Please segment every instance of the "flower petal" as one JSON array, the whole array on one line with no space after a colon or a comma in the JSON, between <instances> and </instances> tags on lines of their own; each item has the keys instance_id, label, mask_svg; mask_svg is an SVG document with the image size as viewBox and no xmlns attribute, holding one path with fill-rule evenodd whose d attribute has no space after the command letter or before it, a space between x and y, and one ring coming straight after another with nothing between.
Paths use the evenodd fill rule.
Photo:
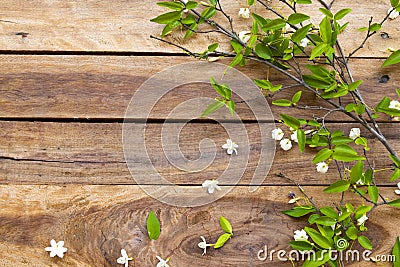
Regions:
<instances>
[{"instance_id":1,"label":"flower petal","mask_svg":"<svg viewBox=\"0 0 400 267\"><path fill-rule=\"evenodd\" d=\"M57 242L53 239L50 241L51 247L56 247L57 246Z\"/></svg>"},{"instance_id":2,"label":"flower petal","mask_svg":"<svg viewBox=\"0 0 400 267\"><path fill-rule=\"evenodd\" d=\"M395 193L398 195L400 195L400 190L395 190Z\"/></svg>"}]
</instances>

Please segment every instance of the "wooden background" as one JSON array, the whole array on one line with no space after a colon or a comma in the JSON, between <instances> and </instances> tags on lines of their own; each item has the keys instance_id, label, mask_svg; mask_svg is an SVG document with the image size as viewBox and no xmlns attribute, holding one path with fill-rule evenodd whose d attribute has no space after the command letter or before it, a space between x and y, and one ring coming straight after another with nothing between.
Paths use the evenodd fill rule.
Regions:
<instances>
[{"instance_id":1,"label":"wooden background","mask_svg":"<svg viewBox=\"0 0 400 267\"><path fill-rule=\"evenodd\" d=\"M251 138L251 155L244 175L238 186L222 199L205 206L194 208L179 208L160 203L146 195L131 176L125 162L122 145L122 124L125 111L132 96L142 83L154 74L174 65L195 60L188 58L177 49L154 40L148 36L160 34L162 26L150 23L149 19L165 11L150 0L99 1L17 0L2 0L0 4L0 178L0 266L119 266L116 262L123 247L136 259L130 266L156 266L156 255L170 259L170 266L266 266L270 263L257 261L257 252L266 245L271 249L287 249L294 231L303 227L305 222L282 215L280 211L290 208L287 195L291 191L298 192L295 186L276 176L280 171L298 181L319 205L329 205L338 201L337 197L322 195L322 189L337 177L333 169L325 175L318 174L311 164L312 150L301 154L295 149L285 153L278 147L271 170L260 189L253 193L248 192L248 185L257 165L260 140L257 123L245 104L238 104L238 114L244 119ZM369 103L375 104L383 94L395 97L395 88L400 86L399 66L380 69L383 58L389 55L388 48L400 48L400 19L387 22L380 33L373 37L351 62L355 78L364 80L361 91ZM156 168L172 182L185 186L199 186L204 180L217 177L227 168L227 157L222 150L211 166L199 175L190 178L169 164L161 151L160 132L165 116L180 102L201 96L214 96L213 89L205 83L180 87L169 94L153 110L146 130ZM355 31L358 27L366 26L370 15L380 20L387 12L389 1L336 0L334 10L349 6L354 10L348 17L351 24L342 37L343 46L348 52L362 41L364 35ZM367 223L369 230L368 234L374 245L374 255L389 254L399 230L400 216L398 210L382 207L375 212ZM181 133L180 145L184 155L193 160L199 156L198 145L203 138L212 138L216 144L223 144L228 136L222 127L209 120L190 122ZM197 246L201 235L214 242L219 234L218 219L221 214L233 223L234 237L220 250L210 250L205 257ZM157 241L149 241L144 224L149 210L155 210L162 223L162 235ZM381 117L381 128L396 149L400 151L399 124ZM214 35L184 42L179 34L170 38L195 51L201 51L209 44L221 38ZM65 241L68 252L63 259L52 259L44 249L52 238ZM238 10L246 1L222 1L228 13L234 16L241 31L250 28L249 21L236 18ZM371 142L371 157L379 168L390 164L381 156L387 152L374 138ZM377 179L385 196L395 198L395 183L388 183L388 173L380 173ZM264 78L266 71L264 66L251 63L249 67L239 69L251 78ZM331 116L328 125L348 132L354 125L342 116ZM277 83L286 81L278 74L271 71L271 80ZM318 4L306 7L311 14L318 14ZM282 108L271 107L277 120ZM361 262L351 266L373 266L373 263ZM305 99L307 103L319 102L306 94ZM289 263L275 261L275 266L290 266ZM379 35L384 31L391 37L385 40ZM383 74L391 78L385 83L381 83ZM264 13L260 5L253 9L258 13ZM287 112L299 115L296 109ZM221 45L227 50L227 42Z\"/></svg>"}]
</instances>

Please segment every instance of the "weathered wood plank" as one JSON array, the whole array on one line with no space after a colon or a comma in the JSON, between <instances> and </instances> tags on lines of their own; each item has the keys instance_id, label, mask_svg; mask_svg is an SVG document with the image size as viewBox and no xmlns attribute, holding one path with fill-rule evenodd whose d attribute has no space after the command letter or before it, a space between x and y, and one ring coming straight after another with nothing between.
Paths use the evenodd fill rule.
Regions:
<instances>
[{"instance_id":1,"label":"weathered wood plank","mask_svg":"<svg viewBox=\"0 0 400 267\"><path fill-rule=\"evenodd\" d=\"M122 123L73 123L29 122L0 122L1 133L0 154L0 183L5 184L27 183L32 184L76 183L81 184L136 184L128 170L124 156L122 141ZM146 146L152 166L165 178L175 184L200 184L206 179L216 179L227 169L241 174L239 165L230 165L230 158L221 147L229 136L224 128L220 124L198 123L188 123L179 134L179 148L188 161L200 159L199 145L202 140L210 139L215 143L203 143L202 152L208 155L201 162L207 164L201 172L189 172L183 158L178 157L180 152L161 140L161 131L165 124L141 124L136 124L138 130L146 129ZM326 184L337 179L337 174L333 166L326 175L317 173L311 161L315 152L309 148L302 154L295 148L288 152L284 152L277 143L275 158L268 176L264 179L264 184L285 184L289 182L275 175L281 171L303 184ZM245 124L250 145L245 146L243 141L239 142L238 156L233 155L233 160L242 159L247 163L246 169L239 183L245 185L250 183L258 165L265 166L266 161L259 162L262 149L261 136L258 124ZM136 144L133 137L131 146L126 149L132 152L130 162L135 163L134 174L135 178L147 179L144 183L149 184L156 183L151 179L153 171L146 163L149 159L140 152L140 144ZM386 159L387 152L375 138L370 141L371 150L370 159L375 165L376 169L388 167L391 162ZM382 124L382 130L396 151L400 149L398 124ZM341 129L348 135L350 128L358 125L344 124L326 124L334 129ZM381 184L388 184L390 172L377 172L377 181ZM246 140L246 136L240 133L235 133L229 137L235 140ZM173 165L163 149L162 144L171 153ZM246 147L250 149L249 161L245 156ZM370 139L371 135L363 131L362 135ZM178 129L179 124L167 124ZM271 138L268 132L266 139ZM177 166L183 166L181 171ZM213 159L213 150L216 154Z\"/></svg>"},{"instance_id":2,"label":"weathered wood plank","mask_svg":"<svg viewBox=\"0 0 400 267\"><path fill-rule=\"evenodd\" d=\"M121 266L116 263L121 247L136 259L132 266L156 266L156 255L166 258L170 257L170 266L188 266L194 261L199 266L264 266L271 261L259 261L256 254L267 245L269 252L273 249L290 251L288 243L293 237L293 232L304 227L306 221L293 219L280 212L290 208L287 195L289 191L298 192L297 188L290 186L286 187L274 186L263 187L251 194L243 187L235 189L223 198L206 206L191 208L177 208L160 203L144 194L138 186L84 186L76 185L54 186L16 185L12 186L1 186L0 203L2 207L0 214L0 266L93 266ZM374 244L373 255L389 255L396 236L400 235L397 222L400 218L394 208L380 207L372 215L366 224L369 230L367 234ZM229 219L233 225L234 237L222 248L217 250L209 249L204 257L202 251L197 246L201 234L210 242L215 241L221 233L218 220L221 215ZM158 241L149 241L145 225L147 215L150 210L154 210L159 217L162 225L162 232ZM64 241L68 251L63 259L52 259L44 249L52 238ZM321 194L322 187L305 187L306 192L313 197L317 206L329 205L334 201L339 201L338 196ZM368 262L360 261L345 266L376 266ZM384 188L381 192L394 199L393 188ZM279 262L275 253L273 266L288 266L286 262ZM358 204L359 199L349 195L349 203ZM360 249L357 245L352 249ZM382 266L390 266L387 262ZM182 198L190 197L183 194Z\"/></svg>"},{"instance_id":3,"label":"weathered wood plank","mask_svg":"<svg viewBox=\"0 0 400 267\"><path fill-rule=\"evenodd\" d=\"M121 51L144 52L182 52L172 47L150 39L151 34L156 35L161 33L162 26L148 21L166 10L157 6L154 1L148 0L142 1L134 0L118 2L112 1L55 1L50 2L13 0L1 3L0 24L0 50L78 51ZM349 51L359 45L364 37L364 33L357 32L358 28L366 26L371 15L378 21L385 16L389 6L389 2L377 0L372 0L367 3L363 0L351 1L335 1L333 9L337 11L345 7L353 8L353 12L346 18L351 22L342 38L345 50ZM388 21L382 31L389 33L390 39L382 39L379 34L373 37L356 56L388 56L388 47L398 48L400 24L398 20ZM233 17L237 26L236 31L249 29L251 25L250 20L239 19L237 14L239 9L245 2L237 0L225 0L221 3L225 8L227 13ZM186 43L187 47L196 51L203 51L209 43L222 40L220 35L212 35L207 37L196 38ZM317 9L321 6L316 3L305 7L306 11L317 17L313 23L318 23L321 14ZM275 0L270 3L287 15L288 7L281 8L282 4ZM252 11L261 14L266 14L262 5L257 5ZM171 38L183 44L182 38L179 34ZM222 17L215 18L226 25ZM227 42L223 42L223 47L227 48Z\"/></svg>"},{"instance_id":4,"label":"weathered wood plank","mask_svg":"<svg viewBox=\"0 0 400 267\"><path fill-rule=\"evenodd\" d=\"M75 56L0 56L0 65L2 72L0 76L0 118L77 118L84 119L103 118L122 119L132 97L143 82L156 73L176 65L190 61L197 62L184 57L119 57ZM380 69L381 60L364 60L358 59L351 62L351 66L354 70L354 78L365 80L360 89L367 101L372 106L379 102L383 92L392 98L396 98L395 88L400 85L400 69L395 67ZM214 89L208 84L196 83L177 87L155 103L149 118L164 119L176 106L188 100L203 97L217 97ZM252 63L247 67L238 69L251 78L263 79L268 71L263 65ZM278 119L278 114L282 112L299 116L310 116L310 111L282 108L270 105L274 116ZM237 112L242 119L254 119L254 115L249 109L246 103L237 103ZM293 84L282 75L271 70L269 76L272 83ZM313 105L322 104L321 100L305 92L300 103ZM299 88L290 88L272 99L291 97ZM327 119L341 121L349 118L337 113ZM387 83L380 83L380 78L384 75L389 75L390 79ZM245 100L251 105L255 100L242 99L234 98L238 101ZM317 111L312 114L321 117L324 113ZM229 60L221 60L221 63L229 64Z\"/></svg>"}]
</instances>

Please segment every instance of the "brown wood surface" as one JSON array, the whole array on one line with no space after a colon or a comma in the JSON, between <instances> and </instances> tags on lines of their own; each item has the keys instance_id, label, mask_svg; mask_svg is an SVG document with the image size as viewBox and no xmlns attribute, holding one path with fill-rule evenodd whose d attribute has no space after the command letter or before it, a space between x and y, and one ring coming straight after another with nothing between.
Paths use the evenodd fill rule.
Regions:
<instances>
[{"instance_id":1,"label":"brown wood surface","mask_svg":"<svg viewBox=\"0 0 400 267\"><path fill-rule=\"evenodd\" d=\"M7 186L0 186L1 196L0 229L2 233L0 240L0 266L12 266L16 262L21 266L121 266L116 263L121 247L137 260L131 266L156 266L156 255L166 258L171 257L170 266L189 266L188 262L196 262L196 266L264 266L272 263L268 261L262 262L257 259L257 252L267 244L269 251L282 249L290 251L287 242L292 241L294 231L305 226L303 221L289 218L280 211L289 208L287 193L291 191L298 192L294 186L284 187L274 186L264 187L253 193L249 193L245 187L238 187L223 198L209 205L196 208L177 208L162 204L144 194L138 186L82 186L78 185L50 186L15 185L11 188ZM390 254L391 244L400 233L397 224L388 222L388 217L393 221L400 220L399 214L388 208L379 208L368 223L368 235L375 245L373 255ZM205 256L201 256L202 250L197 247L201 234L210 242L215 241L221 233L218 221L220 215L227 217L232 223L234 235L223 248L216 250L209 249ZM162 225L162 233L158 241L149 241L144 225L149 210L154 210L159 217ZM65 245L68 249L64 259L51 259L44 250L52 238L65 241ZM323 206L339 201L339 195L329 195L329 198L315 199L317 205ZM313 195L320 195L321 187L305 187L306 192ZM345 266L376 266L370 262L360 261ZM386 188L382 192L391 198L395 196L392 188ZM273 264L277 266L288 266L288 262L278 262L275 253ZM351 196L350 201L354 204L359 203ZM381 266L389 266L387 262ZM231 203L235 203L234 210Z\"/></svg>"},{"instance_id":2,"label":"brown wood surface","mask_svg":"<svg viewBox=\"0 0 400 267\"><path fill-rule=\"evenodd\" d=\"M96 56L1 56L0 61L0 67L2 71L0 75L0 99L1 107L0 118L45 118L94 119L122 119L131 99L139 87L154 74L180 64L188 62L188 57L130 57ZM395 88L400 87L400 71L398 67L394 66L383 69L378 68L383 61L375 59L356 59L350 62L355 80L364 80L360 90L366 101L372 106L376 105L382 98L382 92L392 98L396 97ZM209 84L194 83L186 85L179 86L161 98L156 104L147 118L160 119L165 119L174 108L185 101L201 97L216 98L217 94ZM272 100L283 98L290 98L299 88L290 88L278 95L268 99L274 116L278 120L279 113L296 114L296 116L309 116L311 112L297 109L292 110L271 105ZM264 79L269 70L263 65L249 62L248 67L238 69L252 79ZM238 103L237 112L243 120L255 118L246 103ZM271 70L269 74L270 80L275 84L281 83L288 85L293 83L281 74ZM300 104L305 105L327 104L305 91ZM349 120L348 116L337 114L329 116L327 120ZM382 75L388 75L391 79L386 83L379 83ZM240 99L236 96L235 101L245 101L251 104L255 100ZM322 116L324 112L314 111L314 116ZM220 63L229 64L230 60L221 60ZM386 117L381 116L381 120L387 121Z\"/></svg>"},{"instance_id":3,"label":"brown wood surface","mask_svg":"<svg viewBox=\"0 0 400 267\"><path fill-rule=\"evenodd\" d=\"M154 52L181 52L180 50L150 39L150 35L160 35L163 26L148 21L167 10L157 6L153 0L107 1L34 1L12 0L10 1L2 1L0 5L0 49L12 51L105 51ZM364 37L364 33L357 32L357 29L368 25L369 16L373 16L376 21L380 21L385 15L390 5L389 1L374 0L368 1L368 5L364 0L351 1L337 0L332 8L336 11L349 6L353 11L346 19L352 22L342 37L344 49L348 51L360 44ZM388 47L398 49L400 24L398 20L393 20L384 25L382 32L388 32L390 39L382 39L379 34L373 37L357 55L367 57L388 56ZM251 27L251 20L237 19L238 8L245 6L243 0L225 0L221 2L228 13L236 19L235 24L238 22L236 31L246 30ZM201 53L209 44L221 40L221 35L212 35L206 38L200 37L192 40L184 44L189 48ZM319 4L302 7L309 14L317 18L312 22L318 24L322 13L318 12ZM255 13L267 15L262 6L258 5L252 9ZM172 35L172 40L182 41L182 34ZM270 4L278 8L282 6L277 0ZM223 21L223 25L228 26L222 17L217 16L216 21ZM280 8L283 14L288 14L288 7ZM223 39L223 47L227 48L229 40Z\"/></svg>"}]
</instances>

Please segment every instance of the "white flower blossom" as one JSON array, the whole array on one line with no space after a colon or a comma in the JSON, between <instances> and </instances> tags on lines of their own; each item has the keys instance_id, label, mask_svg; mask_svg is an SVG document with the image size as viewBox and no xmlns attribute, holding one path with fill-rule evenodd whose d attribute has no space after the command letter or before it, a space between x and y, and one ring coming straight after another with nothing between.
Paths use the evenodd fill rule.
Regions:
<instances>
[{"instance_id":1,"label":"white flower blossom","mask_svg":"<svg viewBox=\"0 0 400 267\"><path fill-rule=\"evenodd\" d=\"M360 180L356 181L356 185L360 185L361 186L365 184L363 182L362 179L358 179Z\"/></svg>"},{"instance_id":2,"label":"white flower blossom","mask_svg":"<svg viewBox=\"0 0 400 267\"><path fill-rule=\"evenodd\" d=\"M329 165L325 162L318 162L316 166L317 172L324 173L326 173L328 171L329 167Z\"/></svg>"},{"instance_id":3,"label":"white flower blossom","mask_svg":"<svg viewBox=\"0 0 400 267\"><path fill-rule=\"evenodd\" d=\"M127 253L125 249L121 249L121 258L120 256L117 260L117 263L122 264L124 264L125 267L128 267L129 263L130 260L134 260L133 259L132 257L128 257Z\"/></svg>"},{"instance_id":4,"label":"white flower blossom","mask_svg":"<svg viewBox=\"0 0 400 267\"><path fill-rule=\"evenodd\" d=\"M247 43L249 41L250 37L250 31L241 31L238 33L238 37L243 43Z\"/></svg>"},{"instance_id":5,"label":"white flower blossom","mask_svg":"<svg viewBox=\"0 0 400 267\"><path fill-rule=\"evenodd\" d=\"M393 101L390 101L389 108L394 109L400 110L400 102L395 100L391 100Z\"/></svg>"},{"instance_id":6,"label":"white flower blossom","mask_svg":"<svg viewBox=\"0 0 400 267\"><path fill-rule=\"evenodd\" d=\"M368 218L365 213L363 216L358 219L357 220L357 225L361 225L365 223L368 219Z\"/></svg>"},{"instance_id":7,"label":"white flower blossom","mask_svg":"<svg viewBox=\"0 0 400 267\"><path fill-rule=\"evenodd\" d=\"M282 139L284 135L284 132L279 128L272 130L272 137L273 139L278 141Z\"/></svg>"},{"instance_id":8,"label":"white flower blossom","mask_svg":"<svg viewBox=\"0 0 400 267\"><path fill-rule=\"evenodd\" d=\"M291 199L287 202L290 204L291 204L295 203L301 199L301 197L296 197Z\"/></svg>"},{"instance_id":9,"label":"white flower blossom","mask_svg":"<svg viewBox=\"0 0 400 267\"><path fill-rule=\"evenodd\" d=\"M306 48L304 47L308 47L307 46L310 42L308 38L303 38L300 42L299 44L300 46Z\"/></svg>"},{"instance_id":10,"label":"white flower blossom","mask_svg":"<svg viewBox=\"0 0 400 267\"><path fill-rule=\"evenodd\" d=\"M186 5L187 4L189 0L182 0L182 2Z\"/></svg>"},{"instance_id":11,"label":"white flower blossom","mask_svg":"<svg viewBox=\"0 0 400 267\"><path fill-rule=\"evenodd\" d=\"M227 139L226 144L225 143L222 147L223 149L227 149L227 154L231 155L234 151L237 156L237 151L238 145L230 139Z\"/></svg>"},{"instance_id":12,"label":"white flower blossom","mask_svg":"<svg viewBox=\"0 0 400 267\"><path fill-rule=\"evenodd\" d=\"M203 182L202 186L203 188L207 188L208 193L210 194L214 193L215 189L219 191L222 189L218 186L218 181L213 179L214 180L207 180Z\"/></svg>"},{"instance_id":13,"label":"white flower blossom","mask_svg":"<svg viewBox=\"0 0 400 267\"><path fill-rule=\"evenodd\" d=\"M297 129L296 131L294 131L291 135L290 139L295 142L298 143L297 133Z\"/></svg>"},{"instance_id":14,"label":"white flower blossom","mask_svg":"<svg viewBox=\"0 0 400 267\"><path fill-rule=\"evenodd\" d=\"M389 8L387 12L388 12L390 20L391 19L396 19L399 15L400 13L392 8Z\"/></svg>"},{"instance_id":15,"label":"white flower blossom","mask_svg":"<svg viewBox=\"0 0 400 267\"><path fill-rule=\"evenodd\" d=\"M202 255L205 255L206 253L206 248L209 247L213 246L213 244L207 244L205 238L202 236L199 237L202 239L202 242L198 243L198 247L199 247L204 250L203 251Z\"/></svg>"},{"instance_id":16,"label":"white flower blossom","mask_svg":"<svg viewBox=\"0 0 400 267\"><path fill-rule=\"evenodd\" d=\"M294 233L294 240L297 241L304 241L308 240L308 236L305 230L303 229L301 230L296 230Z\"/></svg>"},{"instance_id":17,"label":"white flower blossom","mask_svg":"<svg viewBox=\"0 0 400 267\"><path fill-rule=\"evenodd\" d=\"M163 260L161 257L157 256L156 256L159 261L159 263L155 266L158 267L168 267L170 266L166 263L170 260L169 259L168 257L166 260Z\"/></svg>"},{"instance_id":18,"label":"white flower blossom","mask_svg":"<svg viewBox=\"0 0 400 267\"><path fill-rule=\"evenodd\" d=\"M57 256L61 258L63 258L64 254L67 250L67 248L63 247L64 245L64 241L62 241L56 242L53 238L50 242L51 247L46 247L45 250L46 251L50 252L50 257L54 257Z\"/></svg>"},{"instance_id":19,"label":"white flower blossom","mask_svg":"<svg viewBox=\"0 0 400 267\"><path fill-rule=\"evenodd\" d=\"M400 195L400 181L397 185L399 189L396 189L395 192L396 194Z\"/></svg>"},{"instance_id":20,"label":"white flower blossom","mask_svg":"<svg viewBox=\"0 0 400 267\"><path fill-rule=\"evenodd\" d=\"M250 12L249 8L240 8L238 14L240 16L246 19L250 18Z\"/></svg>"},{"instance_id":21,"label":"white flower blossom","mask_svg":"<svg viewBox=\"0 0 400 267\"><path fill-rule=\"evenodd\" d=\"M283 139L280 141L280 145L282 149L286 151L291 149L292 148L292 144L290 140L286 138L287 139Z\"/></svg>"},{"instance_id":22,"label":"white flower blossom","mask_svg":"<svg viewBox=\"0 0 400 267\"><path fill-rule=\"evenodd\" d=\"M350 130L349 137L354 140L358 138L359 136L360 138L360 129L358 128L353 128Z\"/></svg>"}]
</instances>

